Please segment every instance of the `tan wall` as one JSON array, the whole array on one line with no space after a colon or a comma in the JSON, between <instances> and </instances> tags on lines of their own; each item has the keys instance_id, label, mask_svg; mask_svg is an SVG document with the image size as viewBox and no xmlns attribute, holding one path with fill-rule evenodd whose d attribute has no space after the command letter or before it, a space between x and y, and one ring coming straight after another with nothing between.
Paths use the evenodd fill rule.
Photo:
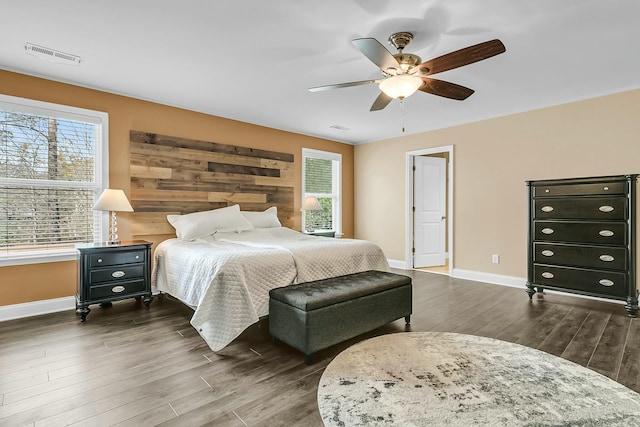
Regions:
<instances>
[{"instance_id":1,"label":"tan wall","mask_svg":"<svg viewBox=\"0 0 640 427\"><path fill-rule=\"evenodd\" d=\"M215 142L290 153L295 154L295 207L301 204L301 152L303 147L342 153L343 165L343 231L346 237L353 237L353 146L230 120L148 102L0 70L0 94L9 95L101 111L109 113L109 124L110 188L123 188L128 195L129 189L129 130L136 130ZM58 263L5 267L0 267L0 306L73 295L76 287L76 262L63 262ZM127 215L118 215L119 236L125 240L131 238ZM301 219L298 214L294 228L301 229Z\"/></svg>"},{"instance_id":2,"label":"tan wall","mask_svg":"<svg viewBox=\"0 0 640 427\"><path fill-rule=\"evenodd\" d=\"M355 146L355 237L371 240L381 245L389 259L405 260L405 152L448 145L454 145L454 268L526 278L527 202L525 180L640 173L640 89L627 92L500 118L374 143ZM500 254L500 264L491 264L491 254Z\"/></svg>"}]
</instances>

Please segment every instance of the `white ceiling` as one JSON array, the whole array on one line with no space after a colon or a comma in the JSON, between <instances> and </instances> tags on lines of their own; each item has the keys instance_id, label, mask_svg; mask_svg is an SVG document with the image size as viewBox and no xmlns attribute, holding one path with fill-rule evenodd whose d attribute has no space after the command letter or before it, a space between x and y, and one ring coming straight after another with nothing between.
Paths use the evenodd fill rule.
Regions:
<instances>
[{"instance_id":1,"label":"white ceiling","mask_svg":"<svg viewBox=\"0 0 640 427\"><path fill-rule=\"evenodd\" d=\"M403 119L407 135L569 102L640 87L640 1L636 0L300 0L134 0L1 0L0 68L298 133L355 144L401 136ZM413 32L414 40L405 51L420 55L424 61L458 49L499 37L508 51L493 58L433 76L475 89L476 93L464 101L455 101L419 92L405 100L404 113L398 100L379 112L368 111L379 92L375 84L315 93L306 90L314 86L379 78L381 72L350 43L353 38L374 37L386 46L389 34L400 31ZM80 66L56 64L25 54L24 45L29 42L82 57ZM346 131L332 129L332 124L347 127Z\"/></svg>"}]
</instances>

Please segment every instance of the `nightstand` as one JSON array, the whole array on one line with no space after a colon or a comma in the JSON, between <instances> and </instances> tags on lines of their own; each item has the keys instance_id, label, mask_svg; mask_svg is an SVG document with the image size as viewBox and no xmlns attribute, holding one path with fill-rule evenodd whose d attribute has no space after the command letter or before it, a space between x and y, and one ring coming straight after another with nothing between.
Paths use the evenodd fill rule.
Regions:
<instances>
[{"instance_id":1,"label":"nightstand","mask_svg":"<svg viewBox=\"0 0 640 427\"><path fill-rule=\"evenodd\" d=\"M138 240L136 241L124 241L117 245L111 245L104 243L89 243L75 245L78 252L78 279L76 297L76 313L81 316L81 321L84 322L90 310L88 305L95 304L109 305L112 301L136 297L141 298L148 309L152 299L150 273L150 250L152 243Z\"/></svg>"}]
</instances>

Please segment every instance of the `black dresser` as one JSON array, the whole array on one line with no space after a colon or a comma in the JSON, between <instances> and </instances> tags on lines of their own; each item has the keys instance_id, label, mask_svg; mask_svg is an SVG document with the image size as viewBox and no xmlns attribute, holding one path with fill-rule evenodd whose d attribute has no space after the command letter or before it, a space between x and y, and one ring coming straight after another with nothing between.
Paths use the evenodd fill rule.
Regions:
<instances>
[{"instance_id":1,"label":"black dresser","mask_svg":"<svg viewBox=\"0 0 640 427\"><path fill-rule=\"evenodd\" d=\"M109 245L105 243L90 243L77 245L78 255L78 283L76 295L76 313L81 316L81 321L85 321L90 310L89 305L99 303L103 306L108 306L112 301L135 297L143 300L144 304L148 307L152 300L150 273L150 253L151 243L144 241L126 241L116 245Z\"/></svg>"},{"instance_id":2,"label":"black dresser","mask_svg":"<svg viewBox=\"0 0 640 427\"><path fill-rule=\"evenodd\" d=\"M530 298L545 288L591 296L626 301L625 309L632 317L638 310L638 294L636 284L635 231L636 213L636 181L638 174L629 175L553 180L527 181L529 200L528 263L527 292Z\"/></svg>"}]
</instances>

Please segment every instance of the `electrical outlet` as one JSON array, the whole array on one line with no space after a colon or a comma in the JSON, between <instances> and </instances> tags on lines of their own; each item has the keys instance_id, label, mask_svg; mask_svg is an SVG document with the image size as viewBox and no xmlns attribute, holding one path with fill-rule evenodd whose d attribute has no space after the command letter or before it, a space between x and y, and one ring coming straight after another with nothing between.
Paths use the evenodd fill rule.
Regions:
<instances>
[{"instance_id":1,"label":"electrical outlet","mask_svg":"<svg viewBox=\"0 0 640 427\"><path fill-rule=\"evenodd\" d=\"M492 263L497 264L499 264L499 255L497 254L493 254L492 257Z\"/></svg>"}]
</instances>

